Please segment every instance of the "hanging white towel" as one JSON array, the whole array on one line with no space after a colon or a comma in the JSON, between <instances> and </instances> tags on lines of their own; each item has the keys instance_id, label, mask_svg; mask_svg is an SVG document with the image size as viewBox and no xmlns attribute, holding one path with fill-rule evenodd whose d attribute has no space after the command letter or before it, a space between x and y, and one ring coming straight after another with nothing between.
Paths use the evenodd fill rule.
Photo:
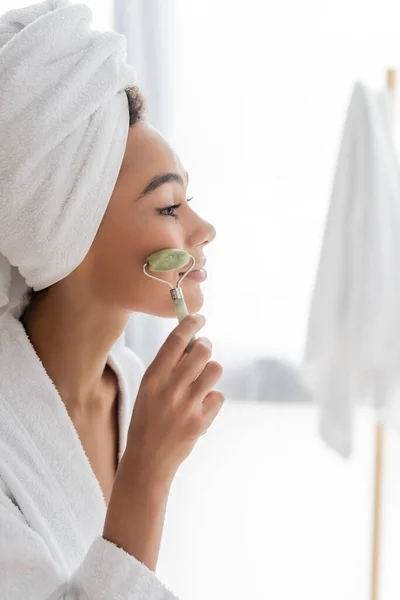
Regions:
<instances>
[{"instance_id":1,"label":"hanging white towel","mask_svg":"<svg viewBox=\"0 0 400 600\"><path fill-rule=\"evenodd\" d=\"M20 321L8 312L0 329L0 598L6 600L159 600L177 600L177 598L147 566L102 536L106 510L106 505L101 488L64 404L29 340ZM112 348L107 363L116 373L119 383L119 461L125 449L128 429L135 399L144 370L143 362L119 338Z\"/></svg>"},{"instance_id":2,"label":"hanging white towel","mask_svg":"<svg viewBox=\"0 0 400 600\"><path fill-rule=\"evenodd\" d=\"M357 82L353 92L345 124L333 186L315 287L310 310L304 366L305 377L320 407L320 432L325 441L346 458L351 454L354 405L362 401L372 402L377 411L377 418L400 429L400 421L397 416L400 381L400 175L397 153L392 134L393 98L391 90L375 91Z\"/></svg>"}]
</instances>

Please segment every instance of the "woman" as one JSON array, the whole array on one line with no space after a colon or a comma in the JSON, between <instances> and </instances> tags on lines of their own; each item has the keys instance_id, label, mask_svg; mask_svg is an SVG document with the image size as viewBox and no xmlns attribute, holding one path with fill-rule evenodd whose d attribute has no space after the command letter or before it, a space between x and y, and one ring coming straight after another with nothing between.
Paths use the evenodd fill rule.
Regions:
<instances>
[{"instance_id":1,"label":"woman","mask_svg":"<svg viewBox=\"0 0 400 600\"><path fill-rule=\"evenodd\" d=\"M193 211L186 196L188 176L173 149L145 119L143 98L136 86L121 87L122 78L116 87L115 108L109 107L109 87L104 89L104 112L88 111L83 118L81 105L74 107L79 125L86 123L80 139L76 135L75 159L93 170L90 175L115 184L109 197L102 186L91 202L103 202L98 226L88 247L86 219L91 219L71 190L77 189L83 169L79 167L71 189L37 186L41 194L31 195L29 186L7 186L7 182L26 177L26 170L13 168L13 155L25 150L12 139L4 189L12 196L0 196L0 213L15 232L4 229L0 249L13 275L23 276L28 293L22 296L13 282L3 290L3 312L0 324L0 587L3 598L37 600L123 598L129 600L173 599L177 597L154 575L169 491L176 471L220 411L224 397L213 388L223 372L221 366L211 359L211 342L198 339L188 354L185 347L205 323L200 316L189 316L174 329L145 373L141 362L124 344L123 332L130 314L136 311L163 317L175 317L172 301L163 286L142 274L146 257L162 248L183 248L195 257L197 273L184 279L182 286L190 314L202 308L201 270L205 262L204 248L215 238L215 229ZM0 22L0 35L8 36L0 58L6 59L20 41L22 55L29 57L24 45L32 43L42 27L58 34L51 38L39 36L62 48L58 35L68 34L68 44L78 30L77 43L82 51L82 21L88 7L74 7L66 0L48 1L6 14ZM130 125L117 143L104 145L112 158L96 166L94 149L90 159L82 149L97 116L100 127L113 116ZM57 211L57 220L21 223L21 210L13 210L13 202L57 203L61 195L64 202ZM87 74L91 57L97 65L104 34L86 31L85 51L95 39L97 53L89 54L85 66ZM62 261L54 249L62 237L76 236ZM119 77L122 69L108 60L98 81L104 82L108 68ZM29 71L12 70L15 79L4 86L4 96L18 77L29 77ZM73 141L69 130L50 155ZM41 254L34 246L41 231ZM59 70L72 54L68 47ZM48 263L43 260L43 247L48 248ZM80 246L79 226L86 242ZM87 75L81 78L88 94ZM92 94L98 106L99 89ZM18 24L18 34L9 31Z\"/></svg>"}]
</instances>

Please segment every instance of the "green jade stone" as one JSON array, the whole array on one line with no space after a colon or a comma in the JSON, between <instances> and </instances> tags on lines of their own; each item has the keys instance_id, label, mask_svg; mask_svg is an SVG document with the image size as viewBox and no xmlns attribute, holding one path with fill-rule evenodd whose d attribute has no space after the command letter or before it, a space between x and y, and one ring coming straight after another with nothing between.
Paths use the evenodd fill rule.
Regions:
<instances>
[{"instance_id":1,"label":"green jade stone","mask_svg":"<svg viewBox=\"0 0 400 600\"><path fill-rule=\"evenodd\" d=\"M150 270L157 272L165 272L178 269L187 264L190 260L190 255L185 251L177 249L167 249L156 252L147 258L147 264Z\"/></svg>"}]
</instances>

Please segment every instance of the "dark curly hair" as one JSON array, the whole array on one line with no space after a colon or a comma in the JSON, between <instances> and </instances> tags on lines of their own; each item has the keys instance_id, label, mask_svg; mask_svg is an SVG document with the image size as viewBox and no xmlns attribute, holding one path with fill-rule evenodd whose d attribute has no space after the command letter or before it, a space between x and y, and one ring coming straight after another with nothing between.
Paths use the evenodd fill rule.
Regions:
<instances>
[{"instance_id":1,"label":"dark curly hair","mask_svg":"<svg viewBox=\"0 0 400 600\"><path fill-rule=\"evenodd\" d=\"M129 127L133 127L137 123L142 121L145 116L147 109L145 99L140 90L136 85L125 89L127 95L129 111ZM30 305L33 299L38 300L44 296L52 286L49 286L39 291L34 291L33 288L29 288L26 294L24 303L26 307Z\"/></svg>"}]
</instances>

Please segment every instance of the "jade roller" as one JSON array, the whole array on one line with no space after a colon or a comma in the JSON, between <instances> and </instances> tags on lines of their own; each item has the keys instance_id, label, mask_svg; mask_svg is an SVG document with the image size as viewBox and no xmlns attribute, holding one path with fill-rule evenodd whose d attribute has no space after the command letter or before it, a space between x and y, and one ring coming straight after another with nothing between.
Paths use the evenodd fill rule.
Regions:
<instances>
[{"instance_id":1,"label":"jade roller","mask_svg":"<svg viewBox=\"0 0 400 600\"><path fill-rule=\"evenodd\" d=\"M146 262L143 267L143 271L147 276L170 286L170 292L173 302L179 323L189 314L180 284L193 268L195 263L194 257L185 251L177 249L166 249L157 252L147 257ZM192 264L179 278L175 287L169 282L149 274L146 270L146 267L155 272L167 272L179 269L189 263L192 258ZM186 349L188 351L196 339L195 336L189 343Z\"/></svg>"}]
</instances>

